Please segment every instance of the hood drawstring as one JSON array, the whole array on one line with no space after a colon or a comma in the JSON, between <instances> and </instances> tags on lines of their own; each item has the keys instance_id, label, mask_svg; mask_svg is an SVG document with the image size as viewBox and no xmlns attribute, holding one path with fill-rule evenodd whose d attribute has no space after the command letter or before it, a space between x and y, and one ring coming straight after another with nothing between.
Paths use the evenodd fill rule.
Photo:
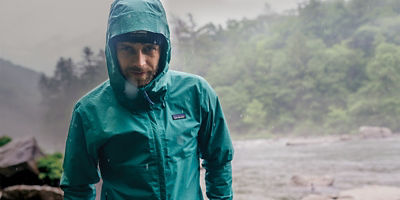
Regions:
<instances>
[{"instance_id":1,"label":"hood drawstring","mask_svg":"<svg viewBox=\"0 0 400 200\"><path fill-rule=\"evenodd\" d=\"M144 93L147 101L152 105L156 104L149 98L149 97L146 91L144 89Z\"/></svg>"},{"instance_id":2,"label":"hood drawstring","mask_svg":"<svg viewBox=\"0 0 400 200\"><path fill-rule=\"evenodd\" d=\"M162 108L163 108L167 107L165 105L165 95L162 100Z\"/></svg>"}]
</instances>

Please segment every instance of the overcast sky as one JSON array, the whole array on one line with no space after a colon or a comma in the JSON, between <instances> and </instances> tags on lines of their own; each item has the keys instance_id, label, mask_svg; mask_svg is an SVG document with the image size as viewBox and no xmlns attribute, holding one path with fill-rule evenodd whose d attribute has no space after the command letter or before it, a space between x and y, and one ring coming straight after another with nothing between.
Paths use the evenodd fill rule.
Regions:
<instances>
[{"instance_id":1,"label":"overcast sky","mask_svg":"<svg viewBox=\"0 0 400 200\"><path fill-rule=\"evenodd\" d=\"M76 61L80 60L81 51L84 46L89 46L96 51L104 48L107 19L110 5L113 0L38 0L31 1L22 0L0 0L0 58L6 59L12 62L35 70L41 72L52 73L55 65L60 56L71 57ZM263 12L265 8L265 4L268 3L273 11L280 12L295 8L300 0L171 0L165 1L163 3L167 12L169 20L171 21L171 16L184 16L188 13L192 13L195 19L200 25L211 22L219 24L223 24L229 19L253 18Z\"/></svg>"}]
</instances>

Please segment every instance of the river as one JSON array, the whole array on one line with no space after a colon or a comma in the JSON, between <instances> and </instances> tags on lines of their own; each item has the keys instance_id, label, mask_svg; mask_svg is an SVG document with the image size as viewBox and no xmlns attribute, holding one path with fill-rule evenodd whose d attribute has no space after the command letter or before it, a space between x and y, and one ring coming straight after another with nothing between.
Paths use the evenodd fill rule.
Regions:
<instances>
[{"instance_id":1,"label":"river","mask_svg":"<svg viewBox=\"0 0 400 200\"><path fill-rule=\"evenodd\" d=\"M346 141L325 142L303 145L299 145L287 146L288 139L272 140L250 140L234 141L235 153L233 164L233 179L234 195L236 200L298 200L307 195L312 193L335 194L343 190L368 185L400 186L400 137L394 137L379 139L354 139ZM318 176L329 176L333 178L334 182L333 186L316 186L312 188L305 186L297 186L292 183L291 178L295 175Z\"/></svg>"}]
</instances>

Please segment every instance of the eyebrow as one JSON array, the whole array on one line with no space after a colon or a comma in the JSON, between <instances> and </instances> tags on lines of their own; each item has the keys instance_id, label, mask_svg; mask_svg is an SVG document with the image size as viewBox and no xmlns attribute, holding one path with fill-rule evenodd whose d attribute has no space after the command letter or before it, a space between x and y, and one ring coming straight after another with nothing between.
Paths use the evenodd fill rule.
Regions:
<instances>
[{"instance_id":1,"label":"eyebrow","mask_svg":"<svg viewBox=\"0 0 400 200\"><path fill-rule=\"evenodd\" d=\"M117 47L131 47L129 44L119 43L118 42Z\"/></svg>"},{"instance_id":2,"label":"eyebrow","mask_svg":"<svg viewBox=\"0 0 400 200\"><path fill-rule=\"evenodd\" d=\"M154 46L159 47L159 45L151 43L143 43L144 46Z\"/></svg>"},{"instance_id":3,"label":"eyebrow","mask_svg":"<svg viewBox=\"0 0 400 200\"><path fill-rule=\"evenodd\" d=\"M161 46L156 44L150 44L152 43L148 44L145 44L144 47L148 47L153 48L158 51L161 51Z\"/></svg>"}]
</instances>

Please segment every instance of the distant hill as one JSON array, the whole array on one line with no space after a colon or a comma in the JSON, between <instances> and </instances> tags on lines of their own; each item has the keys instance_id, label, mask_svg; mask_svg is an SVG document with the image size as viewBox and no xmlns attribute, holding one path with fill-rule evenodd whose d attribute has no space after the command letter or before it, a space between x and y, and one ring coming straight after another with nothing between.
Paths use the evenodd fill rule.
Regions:
<instances>
[{"instance_id":1,"label":"distant hill","mask_svg":"<svg viewBox=\"0 0 400 200\"><path fill-rule=\"evenodd\" d=\"M38 82L40 77L40 73L34 71L14 64L9 61L0 58L0 135L8 135L12 137L19 137L27 135L38 135L40 132L41 111L40 106L41 97L38 86Z\"/></svg>"}]
</instances>

